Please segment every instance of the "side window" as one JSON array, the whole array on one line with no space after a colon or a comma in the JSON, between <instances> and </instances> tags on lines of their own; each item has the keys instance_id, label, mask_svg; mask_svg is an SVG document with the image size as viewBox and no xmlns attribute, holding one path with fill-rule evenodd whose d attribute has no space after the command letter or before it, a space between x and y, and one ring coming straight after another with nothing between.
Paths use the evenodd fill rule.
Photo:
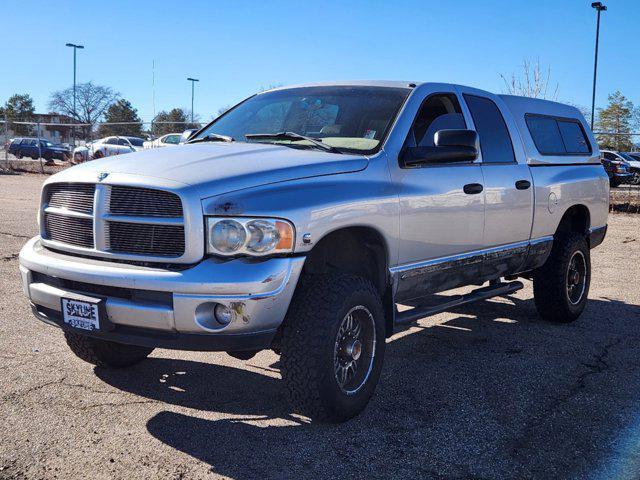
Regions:
<instances>
[{"instance_id":1,"label":"side window","mask_svg":"<svg viewBox=\"0 0 640 480\"><path fill-rule=\"evenodd\" d=\"M579 123L572 121L558 120L558 124L567 153L573 154L590 153L591 149L584 132Z\"/></svg>"},{"instance_id":2,"label":"side window","mask_svg":"<svg viewBox=\"0 0 640 480\"><path fill-rule=\"evenodd\" d=\"M525 118L529 131L539 152L543 155L572 155L590 153L591 149L584 131L578 121L542 115L527 114Z\"/></svg>"},{"instance_id":3,"label":"side window","mask_svg":"<svg viewBox=\"0 0 640 480\"><path fill-rule=\"evenodd\" d=\"M515 156L511 139L504 119L497 105L490 99L473 95L464 95L465 100L469 108L479 137L483 163L511 163L515 162Z\"/></svg>"},{"instance_id":4,"label":"side window","mask_svg":"<svg viewBox=\"0 0 640 480\"><path fill-rule=\"evenodd\" d=\"M466 129L466 123L457 97L451 93L444 93L442 94L434 94L424 100L415 119L405 144L410 147L420 146L422 147L435 146L434 141L435 133L440 130L449 129Z\"/></svg>"},{"instance_id":5,"label":"side window","mask_svg":"<svg viewBox=\"0 0 640 480\"><path fill-rule=\"evenodd\" d=\"M617 160L617 157L613 154L609 152L604 152L604 158L608 160L613 161Z\"/></svg>"},{"instance_id":6,"label":"side window","mask_svg":"<svg viewBox=\"0 0 640 480\"><path fill-rule=\"evenodd\" d=\"M563 155L565 151L564 145L558 125L555 119L549 117L535 116L527 116L526 121L529 131L540 154L550 154Z\"/></svg>"},{"instance_id":7,"label":"side window","mask_svg":"<svg viewBox=\"0 0 640 480\"><path fill-rule=\"evenodd\" d=\"M166 137L165 142L165 143L170 144L178 144L180 139L180 135L170 135Z\"/></svg>"},{"instance_id":8,"label":"side window","mask_svg":"<svg viewBox=\"0 0 640 480\"><path fill-rule=\"evenodd\" d=\"M110 145L117 145L118 143L118 142L117 138L113 137L108 137L104 143Z\"/></svg>"},{"instance_id":9,"label":"side window","mask_svg":"<svg viewBox=\"0 0 640 480\"><path fill-rule=\"evenodd\" d=\"M118 145L125 146L130 146L129 142L125 139L123 138L119 138L117 141Z\"/></svg>"}]
</instances>

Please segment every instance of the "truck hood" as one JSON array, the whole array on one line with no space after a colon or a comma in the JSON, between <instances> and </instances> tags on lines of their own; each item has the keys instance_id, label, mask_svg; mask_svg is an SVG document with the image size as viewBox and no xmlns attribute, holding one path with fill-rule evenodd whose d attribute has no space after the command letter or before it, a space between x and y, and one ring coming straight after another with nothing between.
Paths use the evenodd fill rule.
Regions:
<instances>
[{"instance_id":1,"label":"truck hood","mask_svg":"<svg viewBox=\"0 0 640 480\"><path fill-rule=\"evenodd\" d=\"M83 178L98 180L98 174L122 174L163 179L182 184L196 187L203 198L235 190L290 180L323 175L346 173L362 170L368 165L368 159L362 155L338 154L308 149L301 149L277 145L250 143L224 143L220 142L183 145L172 148L145 149L138 152L107 157L78 165L55 175L55 182Z\"/></svg>"}]
</instances>

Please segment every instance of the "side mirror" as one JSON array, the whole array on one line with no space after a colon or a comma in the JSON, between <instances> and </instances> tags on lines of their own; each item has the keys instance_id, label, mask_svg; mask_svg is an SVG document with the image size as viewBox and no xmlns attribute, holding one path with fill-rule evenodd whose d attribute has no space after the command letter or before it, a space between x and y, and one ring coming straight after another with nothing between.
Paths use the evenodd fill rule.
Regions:
<instances>
[{"instance_id":1,"label":"side mirror","mask_svg":"<svg viewBox=\"0 0 640 480\"><path fill-rule=\"evenodd\" d=\"M187 129L186 131L185 129L181 135L179 142L181 144L186 142L193 137L193 135L199 130L197 129Z\"/></svg>"},{"instance_id":2,"label":"side mirror","mask_svg":"<svg viewBox=\"0 0 640 480\"><path fill-rule=\"evenodd\" d=\"M402 160L406 166L413 166L423 164L438 164L464 162L469 162L478 158L478 137L477 132L470 130L439 130L434 135L434 147L429 146L423 147L409 147L404 150L402 154Z\"/></svg>"}]
</instances>

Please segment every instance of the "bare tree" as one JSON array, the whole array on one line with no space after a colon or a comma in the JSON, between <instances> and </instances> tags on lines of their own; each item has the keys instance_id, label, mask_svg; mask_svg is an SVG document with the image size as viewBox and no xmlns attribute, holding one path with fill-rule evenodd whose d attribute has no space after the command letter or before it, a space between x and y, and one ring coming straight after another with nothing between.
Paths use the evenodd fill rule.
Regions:
<instances>
[{"instance_id":1,"label":"bare tree","mask_svg":"<svg viewBox=\"0 0 640 480\"><path fill-rule=\"evenodd\" d=\"M557 83L551 95L548 91L550 84L551 69L549 65L546 71L546 76L538 59L533 66L527 58L523 62L521 74L512 73L509 79L500 73L500 76L504 82L508 94L536 98L556 100L558 96L558 85Z\"/></svg>"},{"instance_id":2,"label":"bare tree","mask_svg":"<svg viewBox=\"0 0 640 480\"><path fill-rule=\"evenodd\" d=\"M80 123L91 125L84 128L85 135L89 134L94 124L99 121L109 107L119 98L119 94L109 87L96 85L91 82L76 85L76 108L75 113L73 107L73 87L52 93L49 103L49 107L52 111L70 116Z\"/></svg>"}]
</instances>

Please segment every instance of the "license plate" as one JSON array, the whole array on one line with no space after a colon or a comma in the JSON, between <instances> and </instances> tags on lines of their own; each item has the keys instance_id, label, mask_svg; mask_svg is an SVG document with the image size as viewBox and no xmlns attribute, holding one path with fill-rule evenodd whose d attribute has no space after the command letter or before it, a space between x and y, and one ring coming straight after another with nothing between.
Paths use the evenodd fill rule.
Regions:
<instances>
[{"instance_id":1,"label":"license plate","mask_svg":"<svg viewBox=\"0 0 640 480\"><path fill-rule=\"evenodd\" d=\"M92 331L100 329L100 312L99 303L66 298L61 298L62 318L65 323L75 328Z\"/></svg>"}]
</instances>

